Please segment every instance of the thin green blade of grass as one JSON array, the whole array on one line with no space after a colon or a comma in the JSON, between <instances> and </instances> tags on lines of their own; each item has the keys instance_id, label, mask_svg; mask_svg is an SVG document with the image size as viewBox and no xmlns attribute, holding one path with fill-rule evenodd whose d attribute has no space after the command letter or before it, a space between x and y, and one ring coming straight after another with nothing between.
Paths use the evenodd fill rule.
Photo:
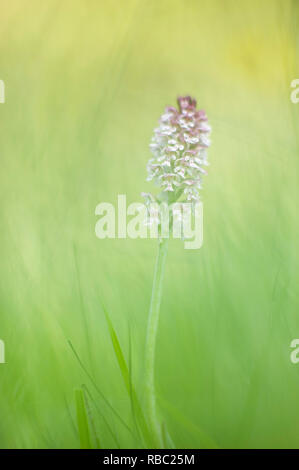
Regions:
<instances>
[{"instance_id":1,"label":"thin green blade of grass","mask_svg":"<svg viewBox=\"0 0 299 470\"><path fill-rule=\"evenodd\" d=\"M165 422L163 422L161 427L163 443L165 448L168 449L175 449L176 447L169 433Z\"/></svg>"},{"instance_id":2,"label":"thin green blade of grass","mask_svg":"<svg viewBox=\"0 0 299 470\"><path fill-rule=\"evenodd\" d=\"M128 393L131 400L133 412L136 412L136 417L144 440L146 445L153 448L153 440L150 433L145 417L134 387L132 383L128 367L125 359L115 330L108 314L107 310L102 305L109 331L114 351L126 388Z\"/></svg>"},{"instance_id":3,"label":"thin green blade of grass","mask_svg":"<svg viewBox=\"0 0 299 470\"><path fill-rule=\"evenodd\" d=\"M84 385L82 385L82 390L84 394L86 407L87 414L89 421L91 429L95 444L97 449L101 449L100 438L99 440L98 434L94 421L91 408L89 403L88 396L85 394Z\"/></svg>"},{"instance_id":4,"label":"thin green blade of grass","mask_svg":"<svg viewBox=\"0 0 299 470\"><path fill-rule=\"evenodd\" d=\"M113 431L109 423L106 419L104 415L99 408L91 393L88 388L84 383L82 386L82 387L90 399L99 415L103 421L114 440L116 444L117 448L120 448L120 444L116 435Z\"/></svg>"},{"instance_id":5,"label":"thin green blade of grass","mask_svg":"<svg viewBox=\"0 0 299 470\"><path fill-rule=\"evenodd\" d=\"M71 428L75 436L77 436L77 430L76 423L72 415L68 401L65 395L64 394L64 399L63 399L66 412L66 414L70 423Z\"/></svg>"},{"instance_id":6,"label":"thin green blade of grass","mask_svg":"<svg viewBox=\"0 0 299 470\"><path fill-rule=\"evenodd\" d=\"M77 420L78 430L80 442L80 449L92 449L87 415L83 390L78 388L75 392L75 400L76 404Z\"/></svg>"},{"instance_id":7,"label":"thin green blade of grass","mask_svg":"<svg viewBox=\"0 0 299 470\"><path fill-rule=\"evenodd\" d=\"M75 244L73 244L73 252L75 272L77 281L77 288L79 299L79 305L84 328L85 335L86 341L86 346L88 353L89 361L89 365L92 370L93 363L92 361L91 346L91 338L89 330L89 326L86 314L83 297L81 281L78 261L78 257L77 248Z\"/></svg>"},{"instance_id":8,"label":"thin green blade of grass","mask_svg":"<svg viewBox=\"0 0 299 470\"><path fill-rule=\"evenodd\" d=\"M174 420L181 424L188 432L198 438L200 442L202 448L211 449L215 449L219 448L215 441L207 435L208 434L199 427L190 421L176 408L167 401L160 398L160 402L163 408L172 416Z\"/></svg>"},{"instance_id":9,"label":"thin green blade of grass","mask_svg":"<svg viewBox=\"0 0 299 470\"><path fill-rule=\"evenodd\" d=\"M130 428L118 413L112 406L108 400L97 385L95 381L84 365L73 345L69 339L68 343L79 364L91 382L97 392L101 397L107 406L112 412L115 416L122 424L133 437L135 437L134 434Z\"/></svg>"},{"instance_id":10,"label":"thin green blade of grass","mask_svg":"<svg viewBox=\"0 0 299 470\"><path fill-rule=\"evenodd\" d=\"M108 314L106 310L104 308L104 312L108 326L110 336L115 354L126 388L129 394L131 393L131 384L129 371L122 350L116 333Z\"/></svg>"}]
</instances>

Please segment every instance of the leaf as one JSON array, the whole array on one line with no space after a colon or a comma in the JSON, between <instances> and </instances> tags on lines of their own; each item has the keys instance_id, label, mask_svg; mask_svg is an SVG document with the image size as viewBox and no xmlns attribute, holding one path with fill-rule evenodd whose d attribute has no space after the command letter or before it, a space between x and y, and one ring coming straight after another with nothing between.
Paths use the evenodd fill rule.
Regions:
<instances>
[{"instance_id":1,"label":"leaf","mask_svg":"<svg viewBox=\"0 0 299 470\"><path fill-rule=\"evenodd\" d=\"M114 351L126 388L131 399L133 412L135 414L136 412L136 418L141 432L146 445L151 448L155 446L149 430L143 411L132 383L128 367L121 348L117 335L109 316L106 310L103 305L102 306L108 326L109 331Z\"/></svg>"},{"instance_id":2,"label":"leaf","mask_svg":"<svg viewBox=\"0 0 299 470\"><path fill-rule=\"evenodd\" d=\"M82 389L76 389L75 392L75 397L77 417L77 421L80 443L80 449L91 449L92 447L90 437L88 421L84 397L84 393Z\"/></svg>"}]
</instances>

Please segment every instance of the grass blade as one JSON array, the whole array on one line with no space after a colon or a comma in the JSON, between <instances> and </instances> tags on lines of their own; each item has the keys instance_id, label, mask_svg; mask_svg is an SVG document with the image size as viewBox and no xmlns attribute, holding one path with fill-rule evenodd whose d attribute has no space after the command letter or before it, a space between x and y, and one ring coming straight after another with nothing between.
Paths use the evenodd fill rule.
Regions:
<instances>
[{"instance_id":1,"label":"grass blade","mask_svg":"<svg viewBox=\"0 0 299 470\"><path fill-rule=\"evenodd\" d=\"M85 389L84 385L82 385L82 389L84 394L86 407L87 414L89 421L93 437L94 437L94 441L97 449L101 449L101 446L97 431L95 426L92 414L91 408L89 403L88 398L85 393Z\"/></svg>"},{"instance_id":2,"label":"grass blade","mask_svg":"<svg viewBox=\"0 0 299 470\"><path fill-rule=\"evenodd\" d=\"M165 410L167 410L172 417L184 427L188 431L193 435L199 439L202 448L211 449L215 449L219 448L215 441L206 434L203 430L193 423L186 418L181 412L168 402L160 398L159 402L160 401Z\"/></svg>"},{"instance_id":3,"label":"grass blade","mask_svg":"<svg viewBox=\"0 0 299 470\"><path fill-rule=\"evenodd\" d=\"M122 376L127 390L129 394L131 393L131 389L130 376L128 368L117 336L111 321L107 312L104 308L103 308L106 319L113 347Z\"/></svg>"},{"instance_id":4,"label":"grass blade","mask_svg":"<svg viewBox=\"0 0 299 470\"><path fill-rule=\"evenodd\" d=\"M116 444L117 448L120 448L120 444L117 438L117 437L110 426L108 421L106 420L104 415L100 410L96 402L92 396L87 386L83 384L82 387L92 402L99 415L104 422L106 426L114 440Z\"/></svg>"},{"instance_id":5,"label":"grass blade","mask_svg":"<svg viewBox=\"0 0 299 470\"><path fill-rule=\"evenodd\" d=\"M125 359L115 330L107 311L102 304L102 308L104 312L108 327L114 351L126 388L132 403L132 409L136 411L136 416L139 427L146 445L151 448L154 447L153 440L150 433L147 423L135 390L132 383L128 367Z\"/></svg>"},{"instance_id":6,"label":"grass blade","mask_svg":"<svg viewBox=\"0 0 299 470\"><path fill-rule=\"evenodd\" d=\"M133 432L117 412L112 406L100 389L97 385L95 381L84 365L74 347L70 340L68 340L68 343L70 347L81 367L91 382L97 392L101 397L107 406L112 412L116 417L128 431L132 435L134 436Z\"/></svg>"},{"instance_id":7,"label":"grass blade","mask_svg":"<svg viewBox=\"0 0 299 470\"><path fill-rule=\"evenodd\" d=\"M75 392L75 397L77 417L78 431L79 432L80 446L81 449L91 449L92 447L90 437L88 421L86 410L84 397L84 393L82 389L76 389Z\"/></svg>"},{"instance_id":8,"label":"grass blade","mask_svg":"<svg viewBox=\"0 0 299 470\"><path fill-rule=\"evenodd\" d=\"M175 449L176 447L169 433L166 425L165 422L163 422L161 427L162 433L162 437L165 450L166 449Z\"/></svg>"}]
</instances>

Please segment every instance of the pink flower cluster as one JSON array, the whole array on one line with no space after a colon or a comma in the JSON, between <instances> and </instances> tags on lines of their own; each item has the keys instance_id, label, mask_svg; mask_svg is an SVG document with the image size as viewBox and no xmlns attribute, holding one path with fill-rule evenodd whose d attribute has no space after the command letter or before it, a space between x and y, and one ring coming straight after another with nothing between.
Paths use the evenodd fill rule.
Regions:
<instances>
[{"instance_id":1,"label":"pink flower cluster","mask_svg":"<svg viewBox=\"0 0 299 470\"><path fill-rule=\"evenodd\" d=\"M184 194L188 201L199 201L199 189L201 189L202 175L207 173L204 167L208 166L207 157L207 149L210 145L209 135L212 129L207 122L207 117L205 111L196 109L196 100L187 95L186 97L178 97L178 109L171 107L166 108L159 121L159 125L154 131L154 135L149 146L154 157L149 160L147 167L148 175L147 181L152 180L165 191L177 192L178 197Z\"/></svg>"}]
</instances>

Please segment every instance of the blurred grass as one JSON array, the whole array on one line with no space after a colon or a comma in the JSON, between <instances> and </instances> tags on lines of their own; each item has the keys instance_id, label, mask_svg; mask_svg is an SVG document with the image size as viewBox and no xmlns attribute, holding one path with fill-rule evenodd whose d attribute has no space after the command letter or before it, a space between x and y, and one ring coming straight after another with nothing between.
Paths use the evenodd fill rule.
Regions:
<instances>
[{"instance_id":1,"label":"blurred grass","mask_svg":"<svg viewBox=\"0 0 299 470\"><path fill-rule=\"evenodd\" d=\"M142 388L144 342L156 244L149 240L98 240L94 233L96 205L102 201L117 202L117 194L126 194L128 202L139 201L141 191L149 189L149 184L144 182L149 140L159 114L166 104L173 104L178 94L191 93L206 110L213 127L210 170L204 188L204 245L199 252L184 250L181 242L170 243L157 352L157 384L161 413L174 444L180 448L204 446L202 434L221 447L297 447L299 369L289 361L289 342L298 336L298 194L299 106L290 102L290 81L298 76L298 2L289 0L243 1L241 5L231 0L148 0L122 1L37 0L1 2L0 37L0 77L6 84L6 103L0 106L1 129L0 222L1 277L0 292L0 338L6 341L6 365L0 365L0 447L80 447L73 390L88 380L68 346L69 339L104 396L129 427L134 426L130 400L115 357L101 301L105 302L126 361L130 358L130 378L139 394ZM136 440L93 388L90 406L102 447L136 447Z\"/></svg>"}]
</instances>

